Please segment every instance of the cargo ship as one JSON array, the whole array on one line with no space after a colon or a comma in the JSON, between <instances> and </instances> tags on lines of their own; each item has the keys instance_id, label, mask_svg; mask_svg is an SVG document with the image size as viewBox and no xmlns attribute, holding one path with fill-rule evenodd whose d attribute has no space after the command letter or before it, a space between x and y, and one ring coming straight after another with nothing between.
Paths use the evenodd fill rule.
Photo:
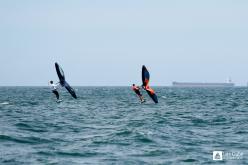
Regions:
<instances>
[{"instance_id":1,"label":"cargo ship","mask_svg":"<svg viewBox=\"0 0 248 165\"><path fill-rule=\"evenodd\" d=\"M233 87L236 85L233 82L229 81L230 82L222 83L208 83L192 82L173 82L172 85L174 87Z\"/></svg>"}]
</instances>

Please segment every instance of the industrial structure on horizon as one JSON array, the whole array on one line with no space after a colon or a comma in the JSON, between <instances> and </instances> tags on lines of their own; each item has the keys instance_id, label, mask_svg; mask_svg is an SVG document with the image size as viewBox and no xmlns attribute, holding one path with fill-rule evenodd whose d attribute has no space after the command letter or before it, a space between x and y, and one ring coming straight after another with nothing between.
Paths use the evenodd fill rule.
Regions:
<instances>
[{"instance_id":1,"label":"industrial structure on horizon","mask_svg":"<svg viewBox=\"0 0 248 165\"><path fill-rule=\"evenodd\" d=\"M230 78L229 81L225 83L209 83L193 82L173 82L172 85L174 87L234 87L235 85L231 80Z\"/></svg>"}]
</instances>

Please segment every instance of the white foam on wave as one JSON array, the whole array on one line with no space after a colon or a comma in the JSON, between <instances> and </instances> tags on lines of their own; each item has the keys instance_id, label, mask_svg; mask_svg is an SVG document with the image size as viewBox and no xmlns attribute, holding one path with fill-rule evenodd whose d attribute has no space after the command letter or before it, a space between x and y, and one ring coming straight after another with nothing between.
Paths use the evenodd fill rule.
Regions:
<instances>
[{"instance_id":1,"label":"white foam on wave","mask_svg":"<svg viewBox=\"0 0 248 165\"><path fill-rule=\"evenodd\" d=\"M9 102L3 102L1 103L0 104L3 105L9 105Z\"/></svg>"}]
</instances>

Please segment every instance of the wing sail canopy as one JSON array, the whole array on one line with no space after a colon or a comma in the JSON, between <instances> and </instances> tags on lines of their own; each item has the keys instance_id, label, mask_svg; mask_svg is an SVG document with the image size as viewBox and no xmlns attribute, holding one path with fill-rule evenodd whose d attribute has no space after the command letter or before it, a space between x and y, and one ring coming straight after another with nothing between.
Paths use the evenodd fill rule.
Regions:
<instances>
[{"instance_id":1,"label":"wing sail canopy","mask_svg":"<svg viewBox=\"0 0 248 165\"><path fill-rule=\"evenodd\" d=\"M55 68L60 82L61 86L65 87L69 93L70 93L72 97L76 99L77 97L77 96L74 89L65 81L65 77L63 69L61 68L57 62L55 64Z\"/></svg>"},{"instance_id":2,"label":"wing sail canopy","mask_svg":"<svg viewBox=\"0 0 248 165\"><path fill-rule=\"evenodd\" d=\"M147 86L149 83L150 75L146 67L143 65L142 68L142 78L143 86Z\"/></svg>"}]
</instances>

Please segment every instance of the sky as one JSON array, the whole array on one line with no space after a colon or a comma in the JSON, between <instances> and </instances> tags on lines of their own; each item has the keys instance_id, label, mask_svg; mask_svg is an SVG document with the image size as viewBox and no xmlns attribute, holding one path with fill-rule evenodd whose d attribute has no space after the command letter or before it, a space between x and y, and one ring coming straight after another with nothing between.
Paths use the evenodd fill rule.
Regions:
<instances>
[{"instance_id":1,"label":"sky","mask_svg":"<svg viewBox=\"0 0 248 165\"><path fill-rule=\"evenodd\" d=\"M229 77L238 85L245 85L248 81L248 23L247 19L248 13L248 1L244 0L169 0L127 0L123 1L109 0L44 0L40 1L26 0L0 0L0 86L46 86L49 80L59 81L54 66L55 61L59 63L65 72L66 80L73 86L127 86L133 83L141 84L141 67L145 64L150 72L150 86L164 86L171 85L172 81L209 82L226 82Z\"/></svg>"}]
</instances>

